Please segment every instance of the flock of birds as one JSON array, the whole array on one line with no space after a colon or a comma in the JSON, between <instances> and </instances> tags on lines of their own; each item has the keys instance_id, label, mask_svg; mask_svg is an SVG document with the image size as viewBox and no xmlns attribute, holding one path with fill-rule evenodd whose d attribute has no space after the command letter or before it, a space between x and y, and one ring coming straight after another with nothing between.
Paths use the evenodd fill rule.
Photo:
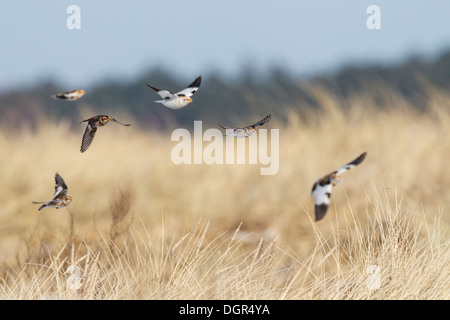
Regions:
<instances>
[{"instance_id":1,"label":"flock of birds","mask_svg":"<svg viewBox=\"0 0 450 320\"><path fill-rule=\"evenodd\" d=\"M314 184L312 189L311 196L315 198L315 221L321 220L326 214L329 207L332 190L339 182L342 174L360 164L365 158L367 153L364 152L354 160L334 171L318 179ZM200 86L202 78L199 75L192 83L182 90L176 93L172 93L167 90L161 90L147 83L146 85L155 91L162 99L154 102L160 103L166 107L175 110L183 108L193 102L192 95L197 92ZM72 201L72 197L68 195L68 188L62 177L57 172L55 175L55 190L52 200L47 201L33 202L35 204L42 204L38 210L46 208L54 208L58 209L68 206ZM111 121L118 123L124 126L130 126L106 115L97 115L78 123L88 122L83 136L80 151L83 153L90 147L98 128L104 126ZM219 124L221 128L226 130L226 134L238 138L244 138L248 137L256 132L256 127L262 126L270 121L272 117L271 114L253 124L245 127L225 127ZM53 98L71 101L78 100L86 94L85 90L77 89L52 95Z\"/></svg>"}]
</instances>

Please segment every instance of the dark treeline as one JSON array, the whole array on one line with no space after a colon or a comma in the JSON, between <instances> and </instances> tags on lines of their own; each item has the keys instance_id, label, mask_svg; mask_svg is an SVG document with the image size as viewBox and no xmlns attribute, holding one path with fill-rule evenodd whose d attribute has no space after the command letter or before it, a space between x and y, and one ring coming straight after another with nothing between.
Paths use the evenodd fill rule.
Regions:
<instances>
[{"instance_id":1,"label":"dark treeline","mask_svg":"<svg viewBox=\"0 0 450 320\"><path fill-rule=\"evenodd\" d=\"M321 85L338 98L345 98L363 92L383 105L383 93L378 84L395 91L417 108L423 108L422 97L425 93L426 85L430 84L445 90L450 87L450 51L430 62L417 58L412 58L400 64L392 66L346 66L334 74L320 75L306 79L293 76L288 71L281 68L273 68L265 77L260 77L250 68L231 81L214 74L202 74L203 80L200 89L193 97L194 102L183 109L177 110L170 110L154 102L160 97L144 84L148 82L160 88L175 91L182 90L195 76L182 82L163 70L152 70L131 82L125 84L114 80L102 83L92 88L83 88L88 92L83 98L75 102L58 101L50 97L53 93L77 88L62 88L52 81L41 84L32 89L12 91L0 95L0 109L1 125L35 127L38 122L45 118L52 120L68 119L76 126L81 119L83 110L85 116L105 114L115 117L122 115L130 116L139 126L151 128L166 128L176 126L192 126L194 120L201 120L208 126L215 126L219 123L226 125L246 125L260 119L269 113L278 114L281 121L289 108L317 108L317 102L308 89L312 86Z\"/></svg>"}]
</instances>

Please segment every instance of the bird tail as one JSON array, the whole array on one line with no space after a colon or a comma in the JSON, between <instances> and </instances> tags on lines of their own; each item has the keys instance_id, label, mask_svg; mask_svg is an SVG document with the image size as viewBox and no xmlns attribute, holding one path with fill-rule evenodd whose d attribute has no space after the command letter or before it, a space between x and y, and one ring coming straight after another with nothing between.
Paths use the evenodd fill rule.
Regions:
<instances>
[{"instance_id":1,"label":"bird tail","mask_svg":"<svg viewBox=\"0 0 450 320\"><path fill-rule=\"evenodd\" d=\"M51 201L46 201L36 202L34 201L31 203L35 204L39 204L43 203L43 205L39 207L38 211L40 211L45 208L49 207L49 205Z\"/></svg>"},{"instance_id":2,"label":"bird tail","mask_svg":"<svg viewBox=\"0 0 450 320\"><path fill-rule=\"evenodd\" d=\"M54 99L66 99L66 96L62 93L58 93L60 94L53 94L51 97Z\"/></svg>"},{"instance_id":3,"label":"bird tail","mask_svg":"<svg viewBox=\"0 0 450 320\"><path fill-rule=\"evenodd\" d=\"M41 210L46 208L50 205L47 204L45 204L41 206L38 210L38 211L42 211Z\"/></svg>"}]
</instances>

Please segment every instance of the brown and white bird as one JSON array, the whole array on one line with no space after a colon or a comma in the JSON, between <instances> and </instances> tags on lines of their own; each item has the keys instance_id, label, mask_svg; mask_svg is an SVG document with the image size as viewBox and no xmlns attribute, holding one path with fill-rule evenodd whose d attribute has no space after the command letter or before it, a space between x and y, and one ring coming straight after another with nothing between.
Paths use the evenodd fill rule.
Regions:
<instances>
[{"instance_id":1,"label":"brown and white bird","mask_svg":"<svg viewBox=\"0 0 450 320\"><path fill-rule=\"evenodd\" d=\"M186 106L193 101L191 97L199 89L202 79L199 75L195 80L184 89L174 94L166 90L161 90L147 83L145 84L151 88L159 94L163 100L158 100L154 102L160 103L167 107L171 109L180 109Z\"/></svg>"},{"instance_id":2,"label":"brown and white bird","mask_svg":"<svg viewBox=\"0 0 450 320\"><path fill-rule=\"evenodd\" d=\"M76 89L78 90L73 90L65 92L59 93L52 95L52 98L57 99L67 100L72 101L80 99L80 98L86 94L85 90L81 89Z\"/></svg>"},{"instance_id":3,"label":"brown and white bird","mask_svg":"<svg viewBox=\"0 0 450 320\"><path fill-rule=\"evenodd\" d=\"M100 127L104 126L110 121L112 121L120 124L124 126L129 126L132 124L125 124L118 121L117 120L106 115L98 115L85 120L84 120L78 123L80 124L84 122L88 122L82 139L82 142L80 150L82 153L86 151L90 146L94 138L96 132L99 126Z\"/></svg>"},{"instance_id":4,"label":"brown and white bird","mask_svg":"<svg viewBox=\"0 0 450 320\"><path fill-rule=\"evenodd\" d=\"M38 209L39 211L45 208L55 208L57 209L68 206L72 201L72 197L67 195L68 189L68 188L62 177L57 173L55 175L55 191L52 200L48 201L36 202L31 202L35 204L39 204L43 203L43 205Z\"/></svg>"},{"instance_id":5,"label":"brown and white bird","mask_svg":"<svg viewBox=\"0 0 450 320\"><path fill-rule=\"evenodd\" d=\"M256 128L257 126L261 126L270 121L272 116L270 114L261 120L249 126L241 128L235 128L225 127L219 124L220 127L226 130L226 134L225 135L233 136L239 138L246 138L250 136L256 132Z\"/></svg>"},{"instance_id":6,"label":"brown and white bird","mask_svg":"<svg viewBox=\"0 0 450 320\"><path fill-rule=\"evenodd\" d=\"M340 176L345 172L353 168L362 162L365 158L367 153L365 152L358 157L349 163L343 166L329 174L317 180L312 189L311 197L315 197L315 220L317 221L321 219L326 215L330 202L331 192L332 194L332 188L338 184L340 180Z\"/></svg>"}]
</instances>

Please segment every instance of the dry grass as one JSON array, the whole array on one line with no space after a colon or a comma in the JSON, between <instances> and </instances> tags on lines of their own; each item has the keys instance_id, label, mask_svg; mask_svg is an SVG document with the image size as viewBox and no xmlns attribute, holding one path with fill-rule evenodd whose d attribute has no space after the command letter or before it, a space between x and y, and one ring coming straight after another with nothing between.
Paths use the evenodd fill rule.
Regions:
<instances>
[{"instance_id":1,"label":"dry grass","mask_svg":"<svg viewBox=\"0 0 450 320\"><path fill-rule=\"evenodd\" d=\"M73 133L65 120L55 124L42 123L36 132L13 132L4 127L0 135L1 150L0 187L0 297L11 299L450 299L448 226L450 222L449 205L450 170L446 169L450 155L450 96L431 87L424 101L429 111L425 113L414 112L401 97L387 90L383 110L377 109L371 97L362 93L342 102L320 88L312 87L311 92L321 104L319 110L311 111L294 106L294 111L286 111L287 125L283 125L274 118L268 128L280 128L280 170L276 176L260 176L260 165L174 165L170 157L175 142L170 142L170 134L111 124L99 130L91 147L84 155L78 151L84 127ZM311 187L316 179L354 158L365 150L368 158L357 168L347 173L334 191L329 212L318 224L312 221L313 202L310 196ZM53 193L53 175L58 171L66 181L74 201L69 207L60 210L48 209L38 213L31 201L46 200Z\"/></svg>"}]
</instances>

